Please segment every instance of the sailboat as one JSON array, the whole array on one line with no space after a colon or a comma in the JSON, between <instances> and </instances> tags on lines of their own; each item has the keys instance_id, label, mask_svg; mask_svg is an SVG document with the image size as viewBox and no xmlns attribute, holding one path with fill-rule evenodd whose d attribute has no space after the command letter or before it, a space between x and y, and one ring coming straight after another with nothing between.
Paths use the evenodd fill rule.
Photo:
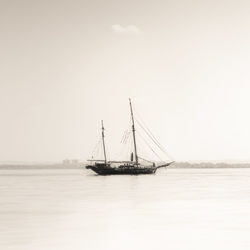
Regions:
<instances>
[{"instance_id":1,"label":"sailboat","mask_svg":"<svg viewBox=\"0 0 250 250\"><path fill-rule=\"evenodd\" d=\"M86 165L86 169L90 169L96 173L100 175L133 175L150 174L154 174L157 169L168 166L174 162L174 161L162 163L158 164L154 162L148 161L151 164L144 164L140 162L137 152L136 134L134 118L133 110L131 100L130 98L129 101L132 124L133 142L134 152L131 153L130 161L108 161L107 159L105 143L104 126L102 120L102 144L104 159L102 160L93 160L95 159L89 160L91 164Z\"/></svg>"}]
</instances>

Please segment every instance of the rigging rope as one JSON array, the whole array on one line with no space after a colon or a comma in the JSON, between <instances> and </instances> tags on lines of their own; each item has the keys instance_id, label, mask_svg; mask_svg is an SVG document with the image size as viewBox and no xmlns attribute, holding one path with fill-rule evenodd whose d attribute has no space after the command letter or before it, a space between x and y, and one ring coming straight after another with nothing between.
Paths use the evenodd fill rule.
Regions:
<instances>
[{"instance_id":1,"label":"rigging rope","mask_svg":"<svg viewBox=\"0 0 250 250\"><path fill-rule=\"evenodd\" d=\"M145 143L151 150L159 159L159 160L163 161L162 160L160 157L153 149L143 137L137 130L137 133L142 139Z\"/></svg>"},{"instance_id":2,"label":"rigging rope","mask_svg":"<svg viewBox=\"0 0 250 250\"><path fill-rule=\"evenodd\" d=\"M125 132L124 130L123 138L122 136L121 143L126 144L128 140L131 133L131 131L127 130Z\"/></svg>"},{"instance_id":3,"label":"rigging rope","mask_svg":"<svg viewBox=\"0 0 250 250\"><path fill-rule=\"evenodd\" d=\"M99 154L101 141L102 139L101 137L95 146L92 152L92 158L96 153L97 157Z\"/></svg>"},{"instance_id":4,"label":"rigging rope","mask_svg":"<svg viewBox=\"0 0 250 250\"><path fill-rule=\"evenodd\" d=\"M140 116L136 110L136 112L137 116L140 117L141 122L144 124L144 126L140 123L138 119L135 116L135 119L138 124L144 131L148 136L155 144L166 156L172 160L173 160L173 156L172 158L169 153L167 153L163 146L160 143L155 137L146 125L145 123ZM145 126L145 129L144 127Z\"/></svg>"},{"instance_id":5,"label":"rigging rope","mask_svg":"<svg viewBox=\"0 0 250 250\"><path fill-rule=\"evenodd\" d=\"M150 163L154 163L155 162L151 161L145 159L141 157L137 157L142 160Z\"/></svg>"},{"instance_id":6,"label":"rigging rope","mask_svg":"<svg viewBox=\"0 0 250 250\"><path fill-rule=\"evenodd\" d=\"M128 145L130 142L132 132L128 130L127 129L124 133L120 143L122 144L122 146L120 150L120 154L116 156L120 156L128 158L129 156L129 152L131 149L132 148L128 147Z\"/></svg>"}]
</instances>

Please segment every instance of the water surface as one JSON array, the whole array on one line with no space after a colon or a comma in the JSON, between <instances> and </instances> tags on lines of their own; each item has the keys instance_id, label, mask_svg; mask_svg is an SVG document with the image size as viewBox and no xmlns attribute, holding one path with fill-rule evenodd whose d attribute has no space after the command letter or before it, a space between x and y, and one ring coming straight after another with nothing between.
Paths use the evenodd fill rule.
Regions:
<instances>
[{"instance_id":1,"label":"water surface","mask_svg":"<svg viewBox=\"0 0 250 250\"><path fill-rule=\"evenodd\" d=\"M104 249L110 250L145 249L168 250L235 249L250 250L250 169L160 169L156 175L140 176L98 176L88 170L74 169L28 169L21 170L0 170L0 249L23 250L64 250L68 249L79 250L95 250Z\"/></svg>"}]
</instances>

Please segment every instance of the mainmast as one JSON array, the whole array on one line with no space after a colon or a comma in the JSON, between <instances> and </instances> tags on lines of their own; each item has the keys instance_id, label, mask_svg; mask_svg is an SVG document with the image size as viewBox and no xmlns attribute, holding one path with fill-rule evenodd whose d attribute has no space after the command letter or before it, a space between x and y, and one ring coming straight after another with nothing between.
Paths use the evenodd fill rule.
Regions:
<instances>
[{"instance_id":1,"label":"mainmast","mask_svg":"<svg viewBox=\"0 0 250 250\"><path fill-rule=\"evenodd\" d=\"M136 164L138 167L138 159L137 150L136 143L135 130L134 119L132 106L131 101L131 99L129 99L130 107L131 114L132 120L132 128L133 136L134 146L135 158Z\"/></svg>"},{"instance_id":2,"label":"mainmast","mask_svg":"<svg viewBox=\"0 0 250 250\"><path fill-rule=\"evenodd\" d=\"M102 127L102 135L103 149L104 153L105 165L107 162L106 151L105 146L104 135L104 131L103 120L101 121Z\"/></svg>"}]
</instances>

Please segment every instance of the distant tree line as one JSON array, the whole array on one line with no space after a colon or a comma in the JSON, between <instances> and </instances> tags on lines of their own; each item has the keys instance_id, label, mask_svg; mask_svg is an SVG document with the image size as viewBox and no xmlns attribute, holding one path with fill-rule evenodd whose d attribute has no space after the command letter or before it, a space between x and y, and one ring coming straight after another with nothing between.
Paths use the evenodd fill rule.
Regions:
<instances>
[{"instance_id":1,"label":"distant tree line","mask_svg":"<svg viewBox=\"0 0 250 250\"><path fill-rule=\"evenodd\" d=\"M219 163L205 162L198 163L182 162L175 162L175 163L169 166L169 168L250 168L250 163L222 163L224 162Z\"/></svg>"}]
</instances>

